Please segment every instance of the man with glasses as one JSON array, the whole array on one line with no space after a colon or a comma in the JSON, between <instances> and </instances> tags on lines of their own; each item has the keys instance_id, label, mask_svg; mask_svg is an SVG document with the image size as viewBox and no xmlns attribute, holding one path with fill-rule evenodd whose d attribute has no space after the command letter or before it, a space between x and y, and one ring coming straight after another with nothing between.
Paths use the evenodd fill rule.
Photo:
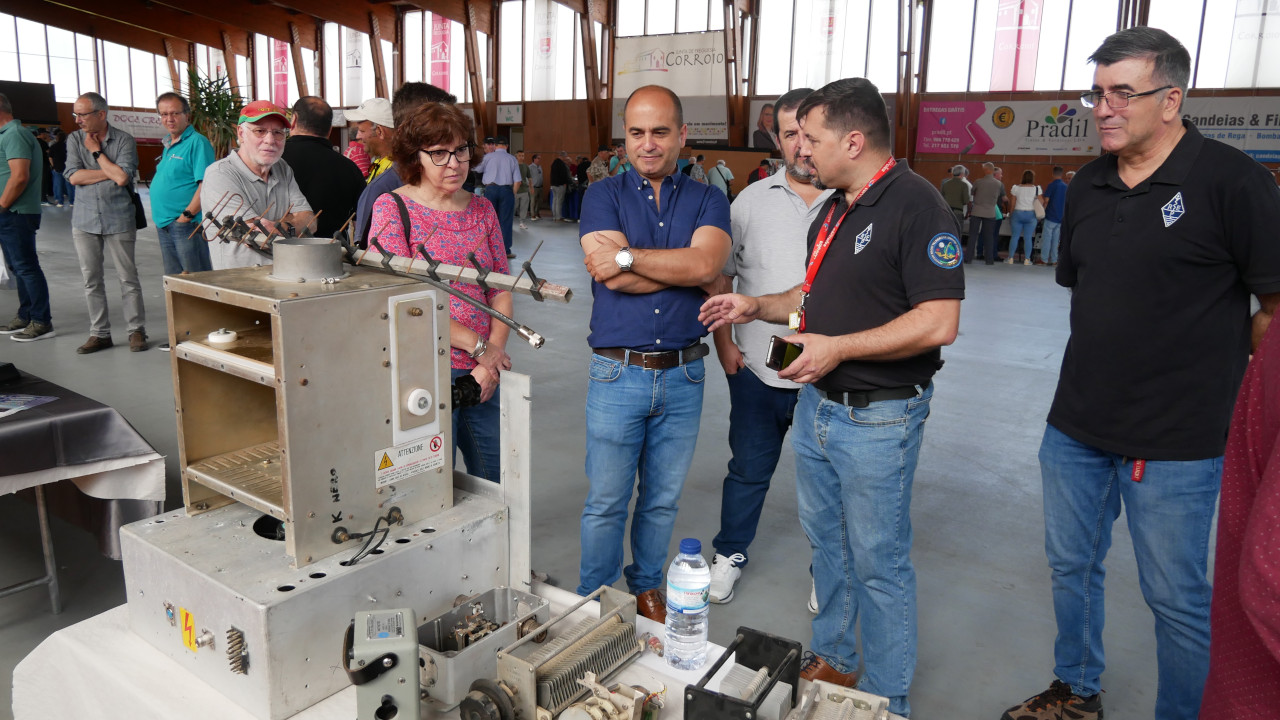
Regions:
<instances>
[{"instance_id":1,"label":"man with glasses","mask_svg":"<svg viewBox=\"0 0 1280 720\"><path fill-rule=\"evenodd\" d=\"M1042 472L1046 540L1057 628L1054 677L1049 689L1006 711L1004 720L1101 719L1105 565L1114 521L1125 508L1144 597L1155 616L1157 684L1154 717L1164 720L1197 718L1208 667L1210 585L1207 576L1208 545L1233 402L1250 354L1280 301L1280 245L1273 236L1280 225L1280 192L1263 167L1236 149L1205 137L1180 115L1190 73L1190 54L1174 37L1158 29L1135 27L1109 36L1088 60L1096 64L1093 89L1081 97L1093 115L1105 155L1087 164L1068 188L1056 278L1071 291L1071 331L1039 455ZM1258 297L1262 309L1250 318L1250 293Z\"/></svg>"},{"instance_id":2,"label":"man with glasses","mask_svg":"<svg viewBox=\"0 0 1280 720\"><path fill-rule=\"evenodd\" d=\"M256 219L269 232L285 232L289 226L299 235L312 229L314 217L311 206L296 183L293 172L287 163L280 162L288 133L288 121L284 111L267 101L254 101L242 109L237 130L238 150L208 167L201 189L201 207L214 213L219 222L230 216L251 221ZM272 264L270 256L233 239L212 223L206 228L214 270Z\"/></svg>"},{"instance_id":3,"label":"man with glasses","mask_svg":"<svg viewBox=\"0 0 1280 720\"><path fill-rule=\"evenodd\" d=\"M72 216L72 235L84 281L91 325L89 339L76 350L80 354L91 354L113 346L104 283L104 251L110 252L121 286L130 350L135 352L147 350L144 304L134 256L136 236L136 213L132 195L134 176L138 162L135 138L107 122L107 101L99 93L90 92L79 96L73 106L73 116L79 128L69 138L65 176L78 190Z\"/></svg>"},{"instance_id":4,"label":"man with glasses","mask_svg":"<svg viewBox=\"0 0 1280 720\"><path fill-rule=\"evenodd\" d=\"M186 98L174 92L165 92L157 98L157 110L162 124L169 133L162 141L164 146L155 175L150 186L152 219L157 229L165 275L212 270L208 244L203 235L195 230L200 221L201 209L199 189L206 169L215 160L211 142L189 124L190 106ZM168 349L168 343L160 346L163 351Z\"/></svg>"}]
</instances>

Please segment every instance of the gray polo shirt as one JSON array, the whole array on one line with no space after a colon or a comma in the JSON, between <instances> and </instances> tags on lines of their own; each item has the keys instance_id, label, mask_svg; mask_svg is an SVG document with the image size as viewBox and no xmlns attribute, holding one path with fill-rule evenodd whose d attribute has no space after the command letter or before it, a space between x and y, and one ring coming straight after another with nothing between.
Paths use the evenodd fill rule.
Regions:
<instances>
[{"instance_id":1,"label":"gray polo shirt","mask_svg":"<svg viewBox=\"0 0 1280 720\"><path fill-rule=\"evenodd\" d=\"M994 218L997 203L1004 194L1003 184L992 175L987 175L974 183L972 198L973 207L971 212L972 216L982 218Z\"/></svg>"},{"instance_id":2,"label":"gray polo shirt","mask_svg":"<svg viewBox=\"0 0 1280 720\"><path fill-rule=\"evenodd\" d=\"M735 292L753 296L777 293L791 289L803 281L807 260L806 240L809 229L832 190L824 191L810 207L789 185L784 168L765 179L745 187L731 207L732 249L722 273L736 277ZM778 378L777 373L764 365L771 335L787 336L793 333L784 325L756 321L733 327L734 338L748 368L763 382L776 388L799 389L801 385Z\"/></svg>"},{"instance_id":3,"label":"gray polo shirt","mask_svg":"<svg viewBox=\"0 0 1280 720\"><path fill-rule=\"evenodd\" d=\"M311 207L295 181L292 170L286 162L278 161L271 167L266 181L248 168L236 151L227 157L213 163L206 169L200 193L201 207L205 212L214 211L220 223L228 215L250 219L258 217L269 208L268 219L276 221L287 213L312 212ZM248 267L271 264L271 259L239 243L214 241L209 246L213 270L237 267ZM211 222L206 229L206 236L211 239L219 232Z\"/></svg>"},{"instance_id":4,"label":"gray polo shirt","mask_svg":"<svg viewBox=\"0 0 1280 720\"><path fill-rule=\"evenodd\" d=\"M136 214L131 194L132 182L138 163L136 140L129 133L109 125L100 153L124 170L131 182L121 187L109 178L92 184L76 186L72 218L72 229L102 235L136 231ZM76 130L67 139L67 158L64 176L69 182L74 174L81 170L101 170L99 163L85 147L83 130Z\"/></svg>"}]
</instances>

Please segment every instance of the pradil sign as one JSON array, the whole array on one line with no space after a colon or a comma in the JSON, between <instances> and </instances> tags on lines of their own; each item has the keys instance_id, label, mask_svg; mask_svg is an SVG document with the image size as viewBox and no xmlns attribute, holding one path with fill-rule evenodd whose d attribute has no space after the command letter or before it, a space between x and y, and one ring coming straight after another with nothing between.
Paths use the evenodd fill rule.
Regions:
<instances>
[{"instance_id":1,"label":"pradil sign","mask_svg":"<svg viewBox=\"0 0 1280 720\"><path fill-rule=\"evenodd\" d=\"M1097 155L1100 151L1091 111L1082 107L1078 101L1045 100L1036 101L922 101L920 105L916 152L953 155Z\"/></svg>"}]
</instances>

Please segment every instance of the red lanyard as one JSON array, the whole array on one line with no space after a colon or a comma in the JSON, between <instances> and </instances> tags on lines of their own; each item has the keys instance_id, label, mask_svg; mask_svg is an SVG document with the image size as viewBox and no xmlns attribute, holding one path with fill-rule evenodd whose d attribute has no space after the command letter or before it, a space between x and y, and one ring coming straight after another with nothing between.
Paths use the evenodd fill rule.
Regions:
<instances>
[{"instance_id":1,"label":"red lanyard","mask_svg":"<svg viewBox=\"0 0 1280 720\"><path fill-rule=\"evenodd\" d=\"M832 204L818 233L801 289L802 293L801 300L799 329L802 333L805 328L804 302L808 295L828 249L838 232L839 228L843 221L853 209L857 202L867 191L896 165L895 159L891 156L874 176L866 183L849 204L846 210L832 228L831 224L836 204Z\"/></svg>"}]
</instances>

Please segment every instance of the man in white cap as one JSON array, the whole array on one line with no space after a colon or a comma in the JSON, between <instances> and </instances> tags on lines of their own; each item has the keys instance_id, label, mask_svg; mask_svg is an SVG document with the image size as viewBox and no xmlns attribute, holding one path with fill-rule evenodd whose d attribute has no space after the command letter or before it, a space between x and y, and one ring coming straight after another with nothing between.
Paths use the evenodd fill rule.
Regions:
<instances>
[{"instance_id":1,"label":"man in white cap","mask_svg":"<svg viewBox=\"0 0 1280 720\"><path fill-rule=\"evenodd\" d=\"M392 165L392 145L394 138L395 121L391 101L384 98L373 98L363 102L356 108L344 112L348 122L357 130L357 139L363 143L368 153L374 158L367 177L367 182L372 182Z\"/></svg>"},{"instance_id":2,"label":"man in white cap","mask_svg":"<svg viewBox=\"0 0 1280 720\"><path fill-rule=\"evenodd\" d=\"M288 163L280 162L288 133L288 120L284 111L267 101L255 101L242 108L237 129L238 147L236 152L212 164L206 169L200 197L201 208L214 213L218 222L224 224L228 215L250 222L256 219L268 232L275 232L280 224L287 223L301 232L309 231L313 227L314 212L298 186ZM205 231L211 242L209 250L214 270L272 264L269 256L232 239L215 224L210 223Z\"/></svg>"}]
</instances>

